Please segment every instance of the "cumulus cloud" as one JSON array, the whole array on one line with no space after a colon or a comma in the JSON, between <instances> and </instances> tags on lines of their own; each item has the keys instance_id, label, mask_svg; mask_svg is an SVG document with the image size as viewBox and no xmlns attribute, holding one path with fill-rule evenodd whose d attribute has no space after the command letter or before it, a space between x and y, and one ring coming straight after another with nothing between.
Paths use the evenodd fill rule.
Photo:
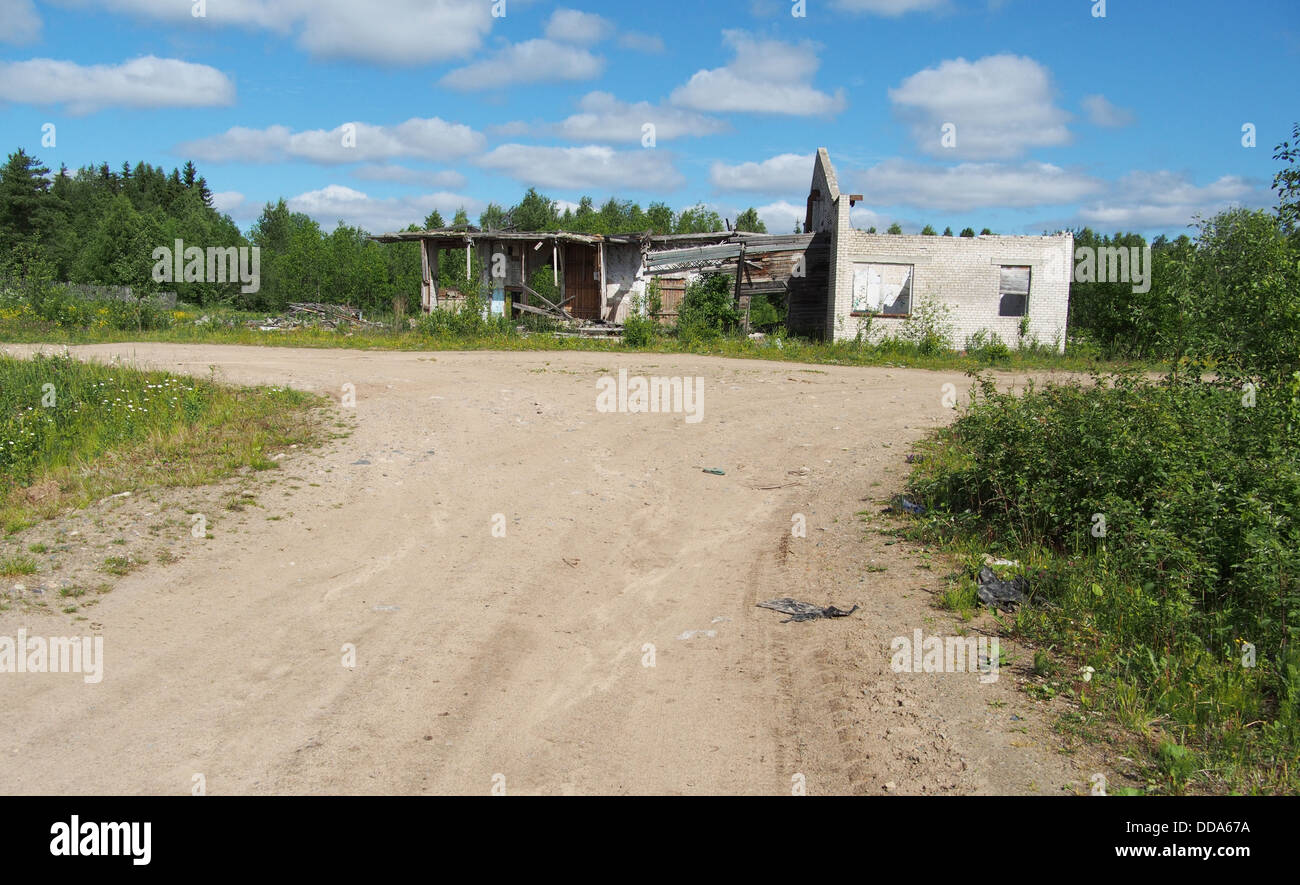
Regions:
<instances>
[{"instance_id":1,"label":"cumulus cloud","mask_svg":"<svg viewBox=\"0 0 1300 885\"><path fill-rule=\"evenodd\" d=\"M1131 172L1116 182L1103 197L1081 208L1076 216L1077 222L1109 231L1122 229L1143 230L1176 228L1191 224L1196 216L1209 217L1232 206L1263 207L1271 205L1273 195L1267 188L1240 176L1224 176L1206 185L1196 185L1184 174L1161 170Z\"/></svg>"},{"instance_id":2,"label":"cumulus cloud","mask_svg":"<svg viewBox=\"0 0 1300 885\"><path fill-rule=\"evenodd\" d=\"M590 92L579 101L579 112L550 128L557 134L570 140L616 143L642 143L645 124L653 124L656 141L715 134L728 131L730 127L725 121L680 108L661 105L653 105L648 102L625 103L608 92Z\"/></svg>"},{"instance_id":3,"label":"cumulus cloud","mask_svg":"<svg viewBox=\"0 0 1300 885\"><path fill-rule=\"evenodd\" d=\"M517 83L580 81L596 78L605 70L605 60L578 46L562 44L549 39L534 39L504 47L489 57L451 71L440 80L441 85L463 91L498 89Z\"/></svg>"},{"instance_id":4,"label":"cumulus cloud","mask_svg":"<svg viewBox=\"0 0 1300 885\"><path fill-rule=\"evenodd\" d=\"M323 188L300 194L285 201L292 211L305 213L329 231L340 220L349 225L360 227L371 233L398 231L413 223L419 224L435 208L448 217L463 205L471 215L477 215L483 209L483 203L472 198L452 193L434 193L394 198L375 198L353 188L332 184Z\"/></svg>"},{"instance_id":5,"label":"cumulus cloud","mask_svg":"<svg viewBox=\"0 0 1300 885\"><path fill-rule=\"evenodd\" d=\"M820 66L817 44L807 41L796 44L760 39L744 31L724 30L724 43L734 51L735 57L724 67L699 71L671 94L671 102L676 105L706 112L752 112L810 116L835 114L846 106L843 89L831 95L812 86L813 78Z\"/></svg>"},{"instance_id":6,"label":"cumulus cloud","mask_svg":"<svg viewBox=\"0 0 1300 885\"><path fill-rule=\"evenodd\" d=\"M815 155L787 153L759 162L748 162L736 165L730 165L719 162L712 164L710 171L711 182L718 191L747 191L765 193L794 192L807 191L811 179Z\"/></svg>"},{"instance_id":7,"label":"cumulus cloud","mask_svg":"<svg viewBox=\"0 0 1300 885\"><path fill-rule=\"evenodd\" d=\"M225 191L212 194L212 205L219 212L234 215L238 214L241 207L246 207L246 199L244 194L236 191Z\"/></svg>"},{"instance_id":8,"label":"cumulus cloud","mask_svg":"<svg viewBox=\"0 0 1300 885\"><path fill-rule=\"evenodd\" d=\"M212 67L177 60L146 56L118 64L81 65L75 62L41 58L15 62L0 62L0 100L30 104L63 104L71 114L85 114L108 107L150 108L174 108L224 106L234 102L235 86L226 75Z\"/></svg>"},{"instance_id":9,"label":"cumulus cloud","mask_svg":"<svg viewBox=\"0 0 1300 885\"><path fill-rule=\"evenodd\" d=\"M0 42L20 45L36 41L40 36L42 28L42 20L37 12L32 0L0 0Z\"/></svg>"},{"instance_id":10,"label":"cumulus cloud","mask_svg":"<svg viewBox=\"0 0 1300 885\"><path fill-rule=\"evenodd\" d=\"M1019 208L1072 203L1097 194L1104 189L1104 183L1083 173L1044 163L1007 164L989 163L965 163L952 166L925 165L892 158L871 168L856 179L859 185L853 189L864 194L867 202L873 205L894 205L946 211L962 211L980 208Z\"/></svg>"},{"instance_id":11,"label":"cumulus cloud","mask_svg":"<svg viewBox=\"0 0 1300 885\"><path fill-rule=\"evenodd\" d=\"M332 130L308 130L295 133L281 124L259 129L234 127L221 134L184 143L175 148L177 152L207 162L271 163L298 160L327 165L385 160L403 157L439 161L463 157L480 150L485 142L484 136L467 126L447 122L435 117L411 119L395 126L378 126L365 123L343 124Z\"/></svg>"},{"instance_id":12,"label":"cumulus cloud","mask_svg":"<svg viewBox=\"0 0 1300 885\"><path fill-rule=\"evenodd\" d=\"M335 0L215 0L206 4L205 23L221 26L234 26L293 35L301 48L321 58L343 58L388 65L414 65L466 57L478 50L493 24L490 3L459 0ZM192 3L175 0L97 0L100 6L144 18L193 24Z\"/></svg>"},{"instance_id":13,"label":"cumulus cloud","mask_svg":"<svg viewBox=\"0 0 1300 885\"><path fill-rule=\"evenodd\" d=\"M516 144L508 144L497 147L476 162L484 168L500 172L520 182L534 186L570 190L612 189L626 191L631 185L640 190L674 190L682 186L684 180L666 152L647 150L617 151L605 146L552 147Z\"/></svg>"},{"instance_id":14,"label":"cumulus cloud","mask_svg":"<svg viewBox=\"0 0 1300 885\"><path fill-rule=\"evenodd\" d=\"M1048 70L1031 58L1007 54L986 57L973 62L958 57L912 75L888 93L900 117L909 124L916 143L925 153L971 159L1003 159L1018 156L1032 148L1069 144L1071 136L1066 124L1070 116L1054 104L1054 91ZM945 124L955 125L955 147L946 147L943 142Z\"/></svg>"},{"instance_id":15,"label":"cumulus cloud","mask_svg":"<svg viewBox=\"0 0 1300 885\"><path fill-rule=\"evenodd\" d=\"M1091 122L1095 125L1108 128L1118 128L1133 124L1135 117L1131 110L1118 107L1113 104L1101 94L1084 96L1081 103Z\"/></svg>"},{"instance_id":16,"label":"cumulus cloud","mask_svg":"<svg viewBox=\"0 0 1300 885\"><path fill-rule=\"evenodd\" d=\"M571 9L562 8L554 11L546 26L545 36L551 40L588 45L597 43L609 37L614 32L614 26L609 20L599 15Z\"/></svg>"}]
</instances>

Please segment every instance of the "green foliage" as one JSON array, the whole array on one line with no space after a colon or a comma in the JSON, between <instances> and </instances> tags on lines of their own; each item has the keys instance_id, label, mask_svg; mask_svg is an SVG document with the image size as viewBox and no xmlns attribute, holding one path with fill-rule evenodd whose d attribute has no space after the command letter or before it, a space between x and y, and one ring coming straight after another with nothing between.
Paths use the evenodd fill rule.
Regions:
<instances>
[{"instance_id":1,"label":"green foliage","mask_svg":"<svg viewBox=\"0 0 1300 885\"><path fill-rule=\"evenodd\" d=\"M915 345L922 355L936 355L952 349L953 324L951 319L952 309L951 305L933 300L924 299L915 302L910 313L901 330L902 339Z\"/></svg>"},{"instance_id":2,"label":"green foliage","mask_svg":"<svg viewBox=\"0 0 1300 885\"><path fill-rule=\"evenodd\" d=\"M778 294L752 296L749 315L750 328L757 331L766 331L784 324L786 316L786 307L784 297Z\"/></svg>"},{"instance_id":3,"label":"green foliage","mask_svg":"<svg viewBox=\"0 0 1300 885\"><path fill-rule=\"evenodd\" d=\"M981 329L967 338L966 345L967 352L983 365L990 365L1010 362L1011 357L1011 350L996 332Z\"/></svg>"},{"instance_id":4,"label":"green foliage","mask_svg":"<svg viewBox=\"0 0 1300 885\"><path fill-rule=\"evenodd\" d=\"M926 224L921 231L921 235L929 236L933 236L938 235L934 227L928 224Z\"/></svg>"},{"instance_id":5,"label":"green foliage","mask_svg":"<svg viewBox=\"0 0 1300 885\"><path fill-rule=\"evenodd\" d=\"M893 222L887 230L887 234L896 235L901 235L903 231L901 224L897 222Z\"/></svg>"},{"instance_id":6,"label":"green foliage","mask_svg":"<svg viewBox=\"0 0 1300 885\"><path fill-rule=\"evenodd\" d=\"M767 234L767 228L760 218L756 209L751 207L744 211L737 217L734 228L737 231L759 233Z\"/></svg>"},{"instance_id":7,"label":"green foliage","mask_svg":"<svg viewBox=\"0 0 1300 885\"><path fill-rule=\"evenodd\" d=\"M630 347L648 347L653 343L658 333L658 322L643 309L643 299L639 296L635 296L628 315L624 323L623 343Z\"/></svg>"},{"instance_id":8,"label":"green foliage","mask_svg":"<svg viewBox=\"0 0 1300 885\"><path fill-rule=\"evenodd\" d=\"M1038 559L1033 606L1020 612L1015 625L1037 640L1062 644L1075 659L1096 668L1103 684L1130 686L1107 695L1116 712L1141 721L1140 706L1166 719L1180 740L1278 767L1295 766L1294 672L1300 621L1300 464L1294 429L1300 428L1300 373L1285 387L1260 387L1253 400L1219 382L1174 375L1158 383L1136 372L1014 393L1000 391L992 378L979 377L970 404L954 425L940 433L929 458L911 475L911 492L930 508L936 531ZM1171 756L1163 761L1170 789L1181 789L1189 773ZM1258 666L1242 667L1242 642L1257 648Z\"/></svg>"},{"instance_id":9,"label":"green foliage","mask_svg":"<svg viewBox=\"0 0 1300 885\"><path fill-rule=\"evenodd\" d=\"M707 340L719 337L737 328L741 318L734 304L734 278L727 274L704 274L687 287L678 311L678 335L685 340Z\"/></svg>"}]
</instances>

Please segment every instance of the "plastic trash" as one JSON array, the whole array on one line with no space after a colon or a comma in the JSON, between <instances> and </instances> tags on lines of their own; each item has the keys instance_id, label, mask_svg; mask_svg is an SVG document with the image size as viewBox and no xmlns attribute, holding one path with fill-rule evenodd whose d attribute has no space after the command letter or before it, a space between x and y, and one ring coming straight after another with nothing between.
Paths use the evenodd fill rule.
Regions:
<instances>
[{"instance_id":1,"label":"plastic trash","mask_svg":"<svg viewBox=\"0 0 1300 885\"><path fill-rule=\"evenodd\" d=\"M824 618L837 618L849 616L860 607L856 603L850 610L843 610L830 605L822 607L785 597L758 603L756 606L778 611L792 616L781 623L798 622Z\"/></svg>"}]
</instances>

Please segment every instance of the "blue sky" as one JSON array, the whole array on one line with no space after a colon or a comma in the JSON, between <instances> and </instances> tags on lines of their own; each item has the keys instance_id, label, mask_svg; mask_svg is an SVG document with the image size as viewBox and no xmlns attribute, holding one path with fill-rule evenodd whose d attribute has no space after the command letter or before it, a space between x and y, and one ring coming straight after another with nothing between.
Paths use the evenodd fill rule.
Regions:
<instances>
[{"instance_id":1,"label":"blue sky","mask_svg":"<svg viewBox=\"0 0 1300 885\"><path fill-rule=\"evenodd\" d=\"M143 160L169 168L193 158L224 210L246 228L267 201L282 197L329 228L340 219L377 233L420 221L435 206L447 217L463 204L474 218L489 200L510 206L531 185L559 201L620 197L683 208L702 201L728 217L753 204L774 232L790 231L803 213L816 148L828 147L844 191L865 195L853 218L858 227L990 227L1001 233L1034 233L1074 226L1178 234L1194 219L1230 205L1272 206L1273 149L1300 117L1300 5L1293 0L1107 0L1102 18L1096 0L734 0L624 3L527 0L59 0L0 0L0 115L5 153L23 147L50 166ZM1245 125L1253 125L1257 147L1243 146Z\"/></svg>"}]
</instances>

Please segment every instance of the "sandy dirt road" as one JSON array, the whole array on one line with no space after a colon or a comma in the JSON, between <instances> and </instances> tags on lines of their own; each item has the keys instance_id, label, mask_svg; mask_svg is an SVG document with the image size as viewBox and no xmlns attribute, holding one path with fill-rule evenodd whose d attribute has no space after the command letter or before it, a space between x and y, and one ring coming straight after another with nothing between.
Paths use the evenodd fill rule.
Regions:
<instances>
[{"instance_id":1,"label":"sandy dirt road","mask_svg":"<svg viewBox=\"0 0 1300 885\"><path fill-rule=\"evenodd\" d=\"M185 794L200 773L210 794L288 793L517 794L773 794L994 793L1085 791L1091 767L1061 750L1045 712L1016 688L1014 664L992 685L971 674L894 674L888 649L895 636L953 633L952 620L932 606L947 567L904 543L894 544L855 515L902 487L909 444L953 415L943 404L943 385L969 386L961 373L827 367L677 356L561 353L396 353L143 344L73 347L77 357L126 361L240 383L285 384L339 398L347 383L356 387L352 435L287 459L280 473L305 480L277 499L285 516L199 542L181 562L131 574L94 611L105 649L104 679L92 686L73 674L0 674L0 793ZM624 368L634 375L704 378L703 420L692 425L680 414L602 414L596 410L597 377ZM862 609L849 619L786 624L755 602L783 596ZM0 634L70 635L68 617L0 612ZM807 538L791 537L795 513L807 518ZM356 648L356 666L343 666L346 644ZM497 514L504 517L505 537L493 537Z\"/></svg>"}]
</instances>

